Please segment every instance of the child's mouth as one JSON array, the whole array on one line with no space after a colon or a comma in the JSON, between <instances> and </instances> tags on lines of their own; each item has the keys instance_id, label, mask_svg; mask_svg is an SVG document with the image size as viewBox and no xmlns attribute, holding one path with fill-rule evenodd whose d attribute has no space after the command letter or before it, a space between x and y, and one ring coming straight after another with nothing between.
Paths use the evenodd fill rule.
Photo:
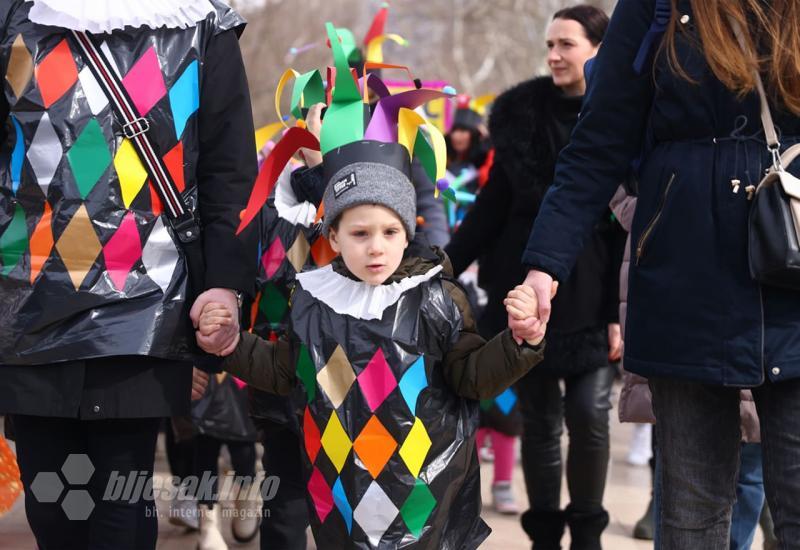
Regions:
<instances>
[{"instance_id":1,"label":"child's mouth","mask_svg":"<svg viewBox=\"0 0 800 550\"><path fill-rule=\"evenodd\" d=\"M384 266L381 264L372 264L367 266L367 269L372 272L379 272L383 270Z\"/></svg>"}]
</instances>

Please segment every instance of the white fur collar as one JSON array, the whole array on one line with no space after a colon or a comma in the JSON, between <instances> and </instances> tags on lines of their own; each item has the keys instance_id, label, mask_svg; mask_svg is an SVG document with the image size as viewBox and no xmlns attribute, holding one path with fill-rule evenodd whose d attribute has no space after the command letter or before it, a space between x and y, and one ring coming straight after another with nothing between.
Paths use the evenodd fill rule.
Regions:
<instances>
[{"instance_id":1,"label":"white fur collar","mask_svg":"<svg viewBox=\"0 0 800 550\"><path fill-rule=\"evenodd\" d=\"M29 12L29 20L38 24L94 33L107 33L127 27L137 28L148 27L154 29L162 27L173 28L188 28L193 27L215 9L209 0L28 0L34 2Z\"/></svg>"},{"instance_id":2,"label":"white fur collar","mask_svg":"<svg viewBox=\"0 0 800 550\"><path fill-rule=\"evenodd\" d=\"M434 267L424 274L408 277L394 283L374 286L362 281L356 281L335 272L331 264L322 268L297 274L296 278L304 290L308 291L312 296L329 306L336 312L364 320L381 319L385 310L397 302L405 292L431 279L443 269L441 265Z\"/></svg>"}]
</instances>

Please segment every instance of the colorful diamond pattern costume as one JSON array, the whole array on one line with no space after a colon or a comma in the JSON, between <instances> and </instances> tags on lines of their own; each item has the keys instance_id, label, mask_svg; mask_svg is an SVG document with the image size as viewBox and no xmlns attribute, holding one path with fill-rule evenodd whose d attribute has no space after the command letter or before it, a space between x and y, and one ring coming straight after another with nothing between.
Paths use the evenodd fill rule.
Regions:
<instances>
[{"instance_id":1,"label":"colorful diamond pattern costume","mask_svg":"<svg viewBox=\"0 0 800 550\"><path fill-rule=\"evenodd\" d=\"M14 11L0 49L4 69L3 92L10 109L10 131L3 149L10 152L0 169L0 289L15 293L14 306L6 309L0 320L4 330L0 338L0 364L36 364L114 355L145 355L180 360L191 360L193 333L185 322L186 270L182 252L168 226L144 168L130 142L123 137L104 93L66 31L31 23L27 16L30 3ZM139 114L150 120L150 137L189 204L195 204L197 183L193 169L198 159L198 118L204 54L210 37L244 22L234 11L220 4L213 16L178 34L167 29L136 35L120 31L102 35L101 48L116 69ZM58 304L59 318L54 323L48 304ZM151 332L138 339L129 337L144 327ZM47 326L37 339L24 337ZM137 300L137 308L126 306L126 300ZM103 316L92 315L97 307L103 307ZM79 331L68 330L73 323L81 326Z\"/></svg>"}]
</instances>

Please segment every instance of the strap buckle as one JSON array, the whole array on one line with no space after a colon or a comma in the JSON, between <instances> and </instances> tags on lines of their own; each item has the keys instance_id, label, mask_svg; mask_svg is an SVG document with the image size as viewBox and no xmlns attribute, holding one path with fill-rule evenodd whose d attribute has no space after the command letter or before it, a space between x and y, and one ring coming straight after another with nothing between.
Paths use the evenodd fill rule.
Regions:
<instances>
[{"instance_id":1,"label":"strap buckle","mask_svg":"<svg viewBox=\"0 0 800 550\"><path fill-rule=\"evenodd\" d=\"M187 212L185 215L173 220L171 224L179 240L184 244L196 241L200 236L200 227L198 222L193 213Z\"/></svg>"},{"instance_id":2,"label":"strap buckle","mask_svg":"<svg viewBox=\"0 0 800 550\"><path fill-rule=\"evenodd\" d=\"M147 118L141 117L123 125L122 128L123 134L126 138L131 139L150 130L150 124Z\"/></svg>"},{"instance_id":3,"label":"strap buckle","mask_svg":"<svg viewBox=\"0 0 800 550\"><path fill-rule=\"evenodd\" d=\"M780 144L778 144L767 146L772 156L773 168L776 171L783 171L784 169L782 162L780 151Z\"/></svg>"}]
</instances>

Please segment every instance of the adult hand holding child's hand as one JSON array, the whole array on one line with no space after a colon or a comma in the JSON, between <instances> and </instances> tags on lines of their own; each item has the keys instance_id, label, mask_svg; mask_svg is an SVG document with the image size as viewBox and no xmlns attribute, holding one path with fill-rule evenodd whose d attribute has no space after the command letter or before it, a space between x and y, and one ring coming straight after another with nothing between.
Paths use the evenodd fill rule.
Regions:
<instances>
[{"instance_id":1,"label":"adult hand holding child's hand","mask_svg":"<svg viewBox=\"0 0 800 550\"><path fill-rule=\"evenodd\" d=\"M239 308L237 298L232 290L220 288L214 288L206 291L197 298L190 312L190 316L194 326L197 330L196 335L198 346L205 352L223 357L232 353L240 339L238 313ZM199 330L201 317L209 309L214 311L227 310L229 322L210 323L208 316L205 322L205 330ZM214 314L213 319L221 318L219 314Z\"/></svg>"},{"instance_id":2,"label":"adult hand holding child's hand","mask_svg":"<svg viewBox=\"0 0 800 550\"><path fill-rule=\"evenodd\" d=\"M533 289L525 285L519 285L509 292L504 302L509 316L509 320L519 321L532 320L537 320L539 311L537 298ZM512 330L512 334L519 345L524 339L529 345L536 345L540 344L544 337L544 333L546 329L546 323L534 322L519 328Z\"/></svg>"}]
</instances>

